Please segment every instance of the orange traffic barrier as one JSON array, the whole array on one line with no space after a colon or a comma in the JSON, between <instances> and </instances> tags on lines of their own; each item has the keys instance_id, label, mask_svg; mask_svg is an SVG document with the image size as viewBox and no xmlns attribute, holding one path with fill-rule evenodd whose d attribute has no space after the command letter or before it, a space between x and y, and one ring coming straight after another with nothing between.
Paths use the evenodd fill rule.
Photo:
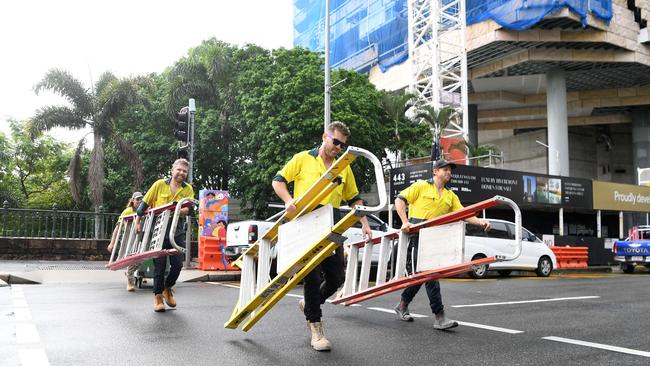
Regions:
<instances>
[{"instance_id":1,"label":"orange traffic barrier","mask_svg":"<svg viewBox=\"0 0 650 366\"><path fill-rule=\"evenodd\" d=\"M588 262L588 247L555 246L549 248L551 248L555 255L557 260L559 269L568 268L588 268L587 260Z\"/></svg>"},{"instance_id":2,"label":"orange traffic barrier","mask_svg":"<svg viewBox=\"0 0 650 366\"><path fill-rule=\"evenodd\" d=\"M225 246L225 241L215 237L199 236L199 244L198 267L201 270L223 270L227 271L232 270L238 270L237 268L232 266L223 253Z\"/></svg>"}]
</instances>

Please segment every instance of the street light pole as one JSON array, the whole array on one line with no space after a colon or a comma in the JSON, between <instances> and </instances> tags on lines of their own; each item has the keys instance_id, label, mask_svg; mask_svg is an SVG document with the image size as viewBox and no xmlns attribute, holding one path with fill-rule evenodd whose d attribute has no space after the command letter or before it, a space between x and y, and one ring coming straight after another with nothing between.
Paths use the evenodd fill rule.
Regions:
<instances>
[{"instance_id":1,"label":"street light pole","mask_svg":"<svg viewBox=\"0 0 650 366\"><path fill-rule=\"evenodd\" d=\"M191 184L193 180L193 167L194 145L195 116L196 110L195 99L190 97L188 104L189 117L188 120L188 152L189 168L187 181ZM191 242L192 234L191 217L189 214L186 218L186 246L185 261L184 265L186 269L189 269L191 265Z\"/></svg>"},{"instance_id":2,"label":"street light pole","mask_svg":"<svg viewBox=\"0 0 650 366\"><path fill-rule=\"evenodd\" d=\"M553 148L552 148L548 145L538 140L535 140L535 142L547 148L549 153L548 155L550 155L551 150L555 151L556 155L556 161L559 165L559 152L557 149ZM548 164L547 171L549 175L551 174L550 169L550 164Z\"/></svg>"},{"instance_id":3,"label":"street light pole","mask_svg":"<svg viewBox=\"0 0 650 366\"><path fill-rule=\"evenodd\" d=\"M330 65L330 0L325 0L325 67L324 65L325 73L324 98L324 132L326 132L331 120L330 102L331 96Z\"/></svg>"}]
</instances>

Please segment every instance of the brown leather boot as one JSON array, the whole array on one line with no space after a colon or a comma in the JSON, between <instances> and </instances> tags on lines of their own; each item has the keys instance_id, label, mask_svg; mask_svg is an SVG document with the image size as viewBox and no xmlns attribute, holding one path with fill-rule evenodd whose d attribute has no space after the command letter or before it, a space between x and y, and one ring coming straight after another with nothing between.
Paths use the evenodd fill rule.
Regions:
<instances>
[{"instance_id":1,"label":"brown leather boot","mask_svg":"<svg viewBox=\"0 0 650 366\"><path fill-rule=\"evenodd\" d=\"M127 285L126 287L127 291L131 292L135 291L136 280L135 277L131 276L127 276Z\"/></svg>"},{"instance_id":2,"label":"brown leather boot","mask_svg":"<svg viewBox=\"0 0 650 366\"><path fill-rule=\"evenodd\" d=\"M176 302L173 296L173 292L171 288L165 288L163 291L162 295L166 304L171 307L176 307Z\"/></svg>"},{"instance_id":3,"label":"brown leather boot","mask_svg":"<svg viewBox=\"0 0 650 366\"><path fill-rule=\"evenodd\" d=\"M163 301L163 297L162 294L155 294L154 297L154 311L157 312L164 312L165 310L165 305Z\"/></svg>"},{"instance_id":4,"label":"brown leather boot","mask_svg":"<svg viewBox=\"0 0 650 366\"><path fill-rule=\"evenodd\" d=\"M311 332L311 345L314 350L319 351L331 351L331 345L329 341L325 338L324 334L323 323L319 322L314 323L308 322L309 327Z\"/></svg>"}]
</instances>

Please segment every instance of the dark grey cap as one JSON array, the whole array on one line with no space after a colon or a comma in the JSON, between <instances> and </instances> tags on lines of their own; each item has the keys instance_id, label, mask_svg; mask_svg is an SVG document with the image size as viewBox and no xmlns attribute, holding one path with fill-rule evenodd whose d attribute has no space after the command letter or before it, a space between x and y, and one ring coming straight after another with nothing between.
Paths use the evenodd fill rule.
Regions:
<instances>
[{"instance_id":1,"label":"dark grey cap","mask_svg":"<svg viewBox=\"0 0 650 366\"><path fill-rule=\"evenodd\" d=\"M449 166L451 169L455 169L456 168L456 164L450 162L444 159L441 159L434 162L433 161L432 168L433 170L441 168L445 166Z\"/></svg>"}]
</instances>

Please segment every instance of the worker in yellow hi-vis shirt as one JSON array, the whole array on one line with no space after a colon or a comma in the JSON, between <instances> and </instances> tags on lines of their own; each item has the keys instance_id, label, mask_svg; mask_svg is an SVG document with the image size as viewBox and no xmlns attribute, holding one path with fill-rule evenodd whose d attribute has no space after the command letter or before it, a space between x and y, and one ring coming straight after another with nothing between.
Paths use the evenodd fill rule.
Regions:
<instances>
[{"instance_id":1,"label":"worker in yellow hi-vis shirt","mask_svg":"<svg viewBox=\"0 0 650 366\"><path fill-rule=\"evenodd\" d=\"M341 122L333 122L328 127L326 132L322 136L322 142L321 147L295 154L291 159L275 176L272 183L275 192L284 201L286 212L295 212L294 197L298 198L313 185L347 147L347 140L350 135L348 127ZM331 350L331 344L325 337L321 317L321 306L342 284L345 278L343 248L339 247L332 256L327 258L304 278L304 300L299 300L299 307L305 314L311 333L311 346L318 351L327 351ZM320 205L330 204L335 208L334 213L335 222L339 220L341 215L338 209L343 201L352 207L363 204L359 194L351 168L347 166L340 175L341 183L330 195L321 201ZM372 233L366 217L361 219L363 233L366 239L372 239ZM294 195L289 194L287 185L290 181L294 183Z\"/></svg>"},{"instance_id":2,"label":"worker in yellow hi-vis shirt","mask_svg":"<svg viewBox=\"0 0 650 366\"><path fill-rule=\"evenodd\" d=\"M400 192L395 201L395 208L402 222L401 230L407 230L413 225L463 208L457 195L444 186L450 181L452 172L456 165L441 158L432 164L433 178L429 180L419 180ZM458 326L457 322L446 318L440 290L439 280L433 280L425 283L426 291L429 299L430 307L434 315L434 328L442 330ZM408 306L423 284L417 284L406 288L402 293L401 300L394 309L400 319L404 321L414 321L409 311ZM410 239L407 254L407 271L412 275L417 267L417 252L419 236L414 234ZM472 217L465 220L466 222L483 227L486 231L490 229L489 221ZM407 204L409 206L408 219L406 212Z\"/></svg>"},{"instance_id":3,"label":"worker in yellow hi-vis shirt","mask_svg":"<svg viewBox=\"0 0 650 366\"><path fill-rule=\"evenodd\" d=\"M184 198L194 198L194 192L192 186L185 181L189 170L189 162L185 159L177 159L173 164L171 170L171 178L157 180L150 188L145 195L142 203L137 210L138 218L136 224L140 232L140 219L144 214L146 209L150 207L155 208L174 202L178 202ZM165 303L171 307L176 307L176 301L171 290L179 276L182 266L182 254L154 258L154 312L165 312ZM185 226L179 222L174 237L177 245L185 247ZM163 249L172 249L168 235L164 236ZM192 207L181 208L181 215L185 216L192 213ZM166 279L164 275L167 258L169 258L170 270ZM169 230L170 221L165 232Z\"/></svg>"},{"instance_id":4,"label":"worker in yellow hi-vis shirt","mask_svg":"<svg viewBox=\"0 0 650 366\"><path fill-rule=\"evenodd\" d=\"M111 242L107 248L108 252L112 252L114 246L117 241L119 241L119 237L122 235L127 235L123 228L122 232L118 232L119 224L122 220L123 217L134 214L136 213L136 209L140 206L143 196L141 192L134 192L132 196L129 200L126 207L121 213L114 230L112 234ZM126 273L127 279L127 291L131 292L135 290L135 273L141 264L142 263L137 263L130 265L127 269Z\"/></svg>"}]
</instances>

